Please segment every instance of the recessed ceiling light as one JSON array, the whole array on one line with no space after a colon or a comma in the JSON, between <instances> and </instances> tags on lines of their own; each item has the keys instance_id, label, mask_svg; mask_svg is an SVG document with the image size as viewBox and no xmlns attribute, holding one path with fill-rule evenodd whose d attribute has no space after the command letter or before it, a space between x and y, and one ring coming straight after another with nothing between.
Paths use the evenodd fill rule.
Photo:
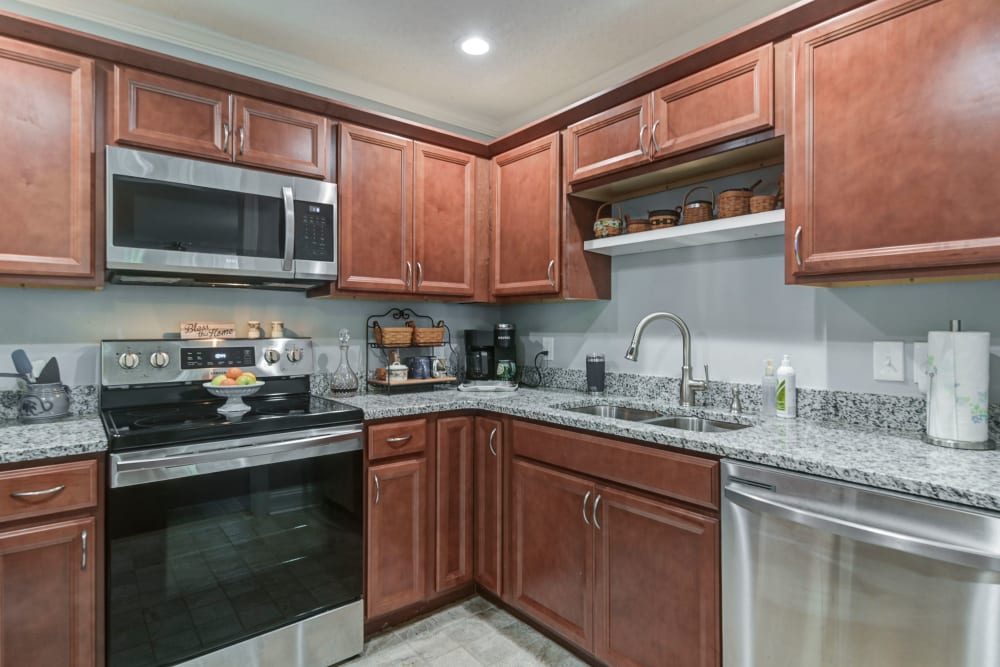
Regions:
<instances>
[{"instance_id":1,"label":"recessed ceiling light","mask_svg":"<svg viewBox=\"0 0 1000 667\"><path fill-rule=\"evenodd\" d=\"M488 52L490 48L490 44L484 39L480 37L475 36L469 37L461 41L460 47L464 53L471 55L482 55Z\"/></svg>"}]
</instances>

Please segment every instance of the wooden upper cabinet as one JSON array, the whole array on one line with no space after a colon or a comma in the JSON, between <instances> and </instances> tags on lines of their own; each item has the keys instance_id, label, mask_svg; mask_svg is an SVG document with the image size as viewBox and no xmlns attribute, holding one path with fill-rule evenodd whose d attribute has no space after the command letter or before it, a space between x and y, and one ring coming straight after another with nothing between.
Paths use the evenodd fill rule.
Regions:
<instances>
[{"instance_id":1,"label":"wooden upper cabinet","mask_svg":"<svg viewBox=\"0 0 1000 667\"><path fill-rule=\"evenodd\" d=\"M414 291L419 294L471 296L474 290L476 209L475 202L475 160L471 155L417 142L414 146L413 260L415 270Z\"/></svg>"},{"instance_id":2,"label":"wooden upper cabinet","mask_svg":"<svg viewBox=\"0 0 1000 667\"><path fill-rule=\"evenodd\" d=\"M561 249L561 231L560 134L555 133L493 157L493 251L491 257L493 268L492 291L496 296L553 294L559 292Z\"/></svg>"},{"instance_id":3,"label":"wooden upper cabinet","mask_svg":"<svg viewBox=\"0 0 1000 667\"><path fill-rule=\"evenodd\" d=\"M773 127L773 46L768 44L755 50L731 59L665 86L653 92L650 130L652 147L651 153L654 158L670 156Z\"/></svg>"},{"instance_id":4,"label":"wooden upper cabinet","mask_svg":"<svg viewBox=\"0 0 1000 667\"><path fill-rule=\"evenodd\" d=\"M439 593L471 582L474 574L473 567L473 456L474 418L466 416L441 418L437 422L435 469L435 555L434 584L435 592Z\"/></svg>"},{"instance_id":5,"label":"wooden upper cabinet","mask_svg":"<svg viewBox=\"0 0 1000 667\"><path fill-rule=\"evenodd\" d=\"M64 665L78 667L93 666L96 660L96 572L100 565L94 557L98 540L93 516L59 522L39 524L0 532L0 658L4 665Z\"/></svg>"},{"instance_id":6,"label":"wooden upper cabinet","mask_svg":"<svg viewBox=\"0 0 1000 667\"><path fill-rule=\"evenodd\" d=\"M122 66L115 66L115 88L112 137L113 142L161 150L325 179L328 175L329 123L325 117L276 104L235 95L213 87Z\"/></svg>"},{"instance_id":7,"label":"wooden upper cabinet","mask_svg":"<svg viewBox=\"0 0 1000 667\"><path fill-rule=\"evenodd\" d=\"M786 222L786 282L828 282L963 273L1000 273L1000 190L996 183L1000 162L1000 44L1000 4L994 0L879 0L792 37L794 90L787 147L789 209Z\"/></svg>"},{"instance_id":8,"label":"wooden upper cabinet","mask_svg":"<svg viewBox=\"0 0 1000 667\"><path fill-rule=\"evenodd\" d=\"M569 183L600 175L622 168L648 161L650 144L649 124L651 98L648 94L613 108L570 126L565 132L566 178Z\"/></svg>"},{"instance_id":9,"label":"wooden upper cabinet","mask_svg":"<svg viewBox=\"0 0 1000 667\"><path fill-rule=\"evenodd\" d=\"M0 166L0 265L0 277L34 278L85 279L79 283L92 284L101 277L95 273L94 182L94 62L80 56L0 37L0 146L5 157Z\"/></svg>"},{"instance_id":10,"label":"wooden upper cabinet","mask_svg":"<svg viewBox=\"0 0 1000 667\"><path fill-rule=\"evenodd\" d=\"M236 96L234 100L233 131L233 146L235 161L239 163L323 178L327 176L327 148L329 144L329 125L325 117L258 100Z\"/></svg>"},{"instance_id":11,"label":"wooden upper cabinet","mask_svg":"<svg viewBox=\"0 0 1000 667\"><path fill-rule=\"evenodd\" d=\"M227 161L232 161L231 95L227 92L208 86L121 66L115 66L115 93L112 138L113 142L181 153L198 157Z\"/></svg>"},{"instance_id":12,"label":"wooden upper cabinet","mask_svg":"<svg viewBox=\"0 0 1000 667\"><path fill-rule=\"evenodd\" d=\"M342 289L389 292L407 292L411 289L414 268L411 256L413 142L393 135L344 124L340 132L339 186L340 206L340 261L338 287Z\"/></svg>"}]
</instances>

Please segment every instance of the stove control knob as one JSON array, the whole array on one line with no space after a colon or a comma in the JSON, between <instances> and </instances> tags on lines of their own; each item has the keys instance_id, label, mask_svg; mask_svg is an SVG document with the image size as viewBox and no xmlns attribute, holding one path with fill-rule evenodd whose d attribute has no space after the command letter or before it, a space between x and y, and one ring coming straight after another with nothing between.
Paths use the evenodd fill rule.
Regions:
<instances>
[{"instance_id":1,"label":"stove control knob","mask_svg":"<svg viewBox=\"0 0 1000 667\"><path fill-rule=\"evenodd\" d=\"M264 360L269 364L274 364L281 360L280 359L281 355L279 350L274 348L270 348L265 350L263 354Z\"/></svg>"},{"instance_id":2,"label":"stove control knob","mask_svg":"<svg viewBox=\"0 0 1000 667\"><path fill-rule=\"evenodd\" d=\"M133 352L125 352L120 355L118 359L118 363L121 368L127 370L131 370L139 367L140 359L139 355Z\"/></svg>"},{"instance_id":3,"label":"stove control knob","mask_svg":"<svg viewBox=\"0 0 1000 667\"><path fill-rule=\"evenodd\" d=\"M289 362L295 363L301 361L302 357L302 350L297 348L292 348L287 351L286 355Z\"/></svg>"},{"instance_id":4,"label":"stove control knob","mask_svg":"<svg viewBox=\"0 0 1000 667\"><path fill-rule=\"evenodd\" d=\"M167 353L160 351L156 351L150 357L149 362L152 367L157 368L165 368L169 363L169 356Z\"/></svg>"}]
</instances>

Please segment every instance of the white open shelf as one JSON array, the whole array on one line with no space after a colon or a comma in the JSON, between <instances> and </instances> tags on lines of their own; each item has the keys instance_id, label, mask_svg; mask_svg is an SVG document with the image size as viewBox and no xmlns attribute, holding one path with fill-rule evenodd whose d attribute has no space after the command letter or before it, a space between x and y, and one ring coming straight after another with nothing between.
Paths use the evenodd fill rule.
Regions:
<instances>
[{"instance_id":1,"label":"white open shelf","mask_svg":"<svg viewBox=\"0 0 1000 667\"><path fill-rule=\"evenodd\" d=\"M785 209L770 211L667 228L585 241L584 250L611 256L634 254L773 236L784 235Z\"/></svg>"}]
</instances>

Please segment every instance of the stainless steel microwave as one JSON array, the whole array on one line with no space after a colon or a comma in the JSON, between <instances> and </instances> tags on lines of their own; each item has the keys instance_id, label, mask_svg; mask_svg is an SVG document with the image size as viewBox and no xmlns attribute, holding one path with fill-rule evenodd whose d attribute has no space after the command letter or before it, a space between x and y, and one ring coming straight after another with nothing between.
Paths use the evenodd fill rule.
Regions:
<instances>
[{"instance_id":1,"label":"stainless steel microwave","mask_svg":"<svg viewBox=\"0 0 1000 667\"><path fill-rule=\"evenodd\" d=\"M106 260L110 280L123 283L245 285L299 289L337 278L337 184L117 147L107 147Z\"/></svg>"}]
</instances>

